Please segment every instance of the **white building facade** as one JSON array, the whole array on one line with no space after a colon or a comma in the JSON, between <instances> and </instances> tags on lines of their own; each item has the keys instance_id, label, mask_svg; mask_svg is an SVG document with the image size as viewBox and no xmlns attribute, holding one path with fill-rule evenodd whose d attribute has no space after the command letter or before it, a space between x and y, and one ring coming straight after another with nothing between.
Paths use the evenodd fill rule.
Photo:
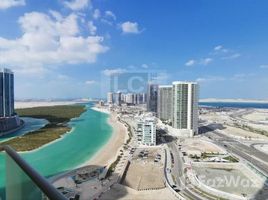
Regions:
<instances>
[{"instance_id":1,"label":"white building facade","mask_svg":"<svg viewBox=\"0 0 268 200\"><path fill-rule=\"evenodd\" d=\"M115 103L117 106L121 106L122 101L121 96L122 93L121 92L117 92L116 94L115 92Z\"/></svg>"},{"instance_id":2,"label":"white building facade","mask_svg":"<svg viewBox=\"0 0 268 200\"><path fill-rule=\"evenodd\" d=\"M149 117L151 118L145 118L142 123L142 144L150 146L155 146L156 144L156 121L154 117Z\"/></svg>"},{"instance_id":3,"label":"white building facade","mask_svg":"<svg viewBox=\"0 0 268 200\"><path fill-rule=\"evenodd\" d=\"M173 103L172 102L173 111L172 124L174 128L179 129L180 129L182 133L187 134L188 134L188 136L192 137L197 134L198 134L198 97L199 93L198 84L194 82L186 82L176 81L172 83Z\"/></svg>"},{"instance_id":4,"label":"white building facade","mask_svg":"<svg viewBox=\"0 0 268 200\"><path fill-rule=\"evenodd\" d=\"M107 95L107 103L109 104L113 104L113 93L112 92L108 92Z\"/></svg>"}]
</instances>

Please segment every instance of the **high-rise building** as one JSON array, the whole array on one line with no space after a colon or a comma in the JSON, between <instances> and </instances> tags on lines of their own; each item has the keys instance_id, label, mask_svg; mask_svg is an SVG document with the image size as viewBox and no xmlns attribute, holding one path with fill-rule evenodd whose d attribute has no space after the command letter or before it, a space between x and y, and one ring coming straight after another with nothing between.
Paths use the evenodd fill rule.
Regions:
<instances>
[{"instance_id":1,"label":"high-rise building","mask_svg":"<svg viewBox=\"0 0 268 200\"><path fill-rule=\"evenodd\" d=\"M148 85L147 92L147 111L156 113L157 111L157 100L158 86L157 84L153 84L149 83Z\"/></svg>"},{"instance_id":2,"label":"high-rise building","mask_svg":"<svg viewBox=\"0 0 268 200\"><path fill-rule=\"evenodd\" d=\"M172 83L173 85L173 117L172 121L173 127L177 129L181 129L188 132L190 137L191 137L196 134L198 134L198 84L194 82L181 82L177 81Z\"/></svg>"},{"instance_id":3,"label":"high-rise building","mask_svg":"<svg viewBox=\"0 0 268 200\"><path fill-rule=\"evenodd\" d=\"M21 120L19 118L16 114L14 110L14 75L12 71L8 69L0 69L0 136L12 133L22 127L23 127L24 122Z\"/></svg>"},{"instance_id":4,"label":"high-rise building","mask_svg":"<svg viewBox=\"0 0 268 200\"><path fill-rule=\"evenodd\" d=\"M143 104L146 104L147 102L147 94L146 93L142 93L142 100Z\"/></svg>"},{"instance_id":5,"label":"high-rise building","mask_svg":"<svg viewBox=\"0 0 268 200\"><path fill-rule=\"evenodd\" d=\"M8 69L1 69L0 72L0 117L9 117L13 115L14 115L14 75L12 71Z\"/></svg>"},{"instance_id":6,"label":"high-rise building","mask_svg":"<svg viewBox=\"0 0 268 200\"><path fill-rule=\"evenodd\" d=\"M132 94L134 95L133 98L133 104L137 105L138 103L138 94L134 93L136 94Z\"/></svg>"},{"instance_id":7,"label":"high-rise building","mask_svg":"<svg viewBox=\"0 0 268 200\"><path fill-rule=\"evenodd\" d=\"M117 92L116 94L115 92L115 103L117 106L121 106L122 101L121 96L121 92Z\"/></svg>"},{"instance_id":8,"label":"high-rise building","mask_svg":"<svg viewBox=\"0 0 268 200\"><path fill-rule=\"evenodd\" d=\"M112 92L108 92L107 95L107 103L109 104L113 104L113 93Z\"/></svg>"},{"instance_id":9,"label":"high-rise building","mask_svg":"<svg viewBox=\"0 0 268 200\"><path fill-rule=\"evenodd\" d=\"M144 103L143 100L143 93L138 93L137 96L137 104L143 104Z\"/></svg>"},{"instance_id":10,"label":"high-rise building","mask_svg":"<svg viewBox=\"0 0 268 200\"><path fill-rule=\"evenodd\" d=\"M134 94L133 93L130 93L126 94L126 103L129 104L133 104L134 102Z\"/></svg>"},{"instance_id":11,"label":"high-rise building","mask_svg":"<svg viewBox=\"0 0 268 200\"><path fill-rule=\"evenodd\" d=\"M150 146L152 146L156 145L156 121L154 117L147 117L138 122L137 127L137 128L142 129L142 144Z\"/></svg>"},{"instance_id":12,"label":"high-rise building","mask_svg":"<svg viewBox=\"0 0 268 200\"><path fill-rule=\"evenodd\" d=\"M143 134L143 125L144 123L142 119L138 119L136 125L136 132L135 130L137 140L138 142L142 142Z\"/></svg>"},{"instance_id":13,"label":"high-rise building","mask_svg":"<svg viewBox=\"0 0 268 200\"><path fill-rule=\"evenodd\" d=\"M122 93L121 94L121 103L125 103L126 101L126 94Z\"/></svg>"},{"instance_id":14,"label":"high-rise building","mask_svg":"<svg viewBox=\"0 0 268 200\"><path fill-rule=\"evenodd\" d=\"M172 99L173 95L172 85L160 85L158 89L158 96L157 101L158 99L157 106L157 114L158 118L162 120L171 122L172 120Z\"/></svg>"}]
</instances>

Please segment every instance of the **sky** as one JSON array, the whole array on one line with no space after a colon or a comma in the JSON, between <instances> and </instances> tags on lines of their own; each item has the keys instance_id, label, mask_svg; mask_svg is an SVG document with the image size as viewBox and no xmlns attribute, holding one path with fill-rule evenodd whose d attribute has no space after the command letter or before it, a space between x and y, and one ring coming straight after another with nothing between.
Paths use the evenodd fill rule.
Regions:
<instances>
[{"instance_id":1,"label":"sky","mask_svg":"<svg viewBox=\"0 0 268 200\"><path fill-rule=\"evenodd\" d=\"M109 77L126 73L128 78L138 73L158 74L156 80L161 84L169 84L176 80L197 81L200 85L200 98L229 98L268 99L268 0L250 0L148 0L144 1L130 0L0 0L0 66L12 69L15 74L15 99L38 98L73 98L104 97L110 88Z\"/></svg>"}]
</instances>

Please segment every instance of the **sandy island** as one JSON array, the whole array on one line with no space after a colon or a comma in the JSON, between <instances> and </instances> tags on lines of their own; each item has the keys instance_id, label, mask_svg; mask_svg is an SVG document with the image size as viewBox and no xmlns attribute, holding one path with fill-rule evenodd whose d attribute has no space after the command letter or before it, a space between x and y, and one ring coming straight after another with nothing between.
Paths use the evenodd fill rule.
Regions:
<instances>
[{"instance_id":1,"label":"sandy island","mask_svg":"<svg viewBox=\"0 0 268 200\"><path fill-rule=\"evenodd\" d=\"M124 125L117 120L117 114L113 112L111 113L107 110L103 108L101 108L93 107L92 109L97 111L102 112L109 114L108 122L111 127L112 125L113 131L112 135L107 143L91 158L82 165L82 166L91 165L106 166L110 164L115 160L120 149L128 138L127 129Z\"/></svg>"},{"instance_id":2,"label":"sandy island","mask_svg":"<svg viewBox=\"0 0 268 200\"><path fill-rule=\"evenodd\" d=\"M42 107L51 106L66 105L70 105L80 103L84 103L81 101L15 101L15 107L16 109L25 108Z\"/></svg>"},{"instance_id":3,"label":"sandy island","mask_svg":"<svg viewBox=\"0 0 268 200\"><path fill-rule=\"evenodd\" d=\"M112 136L110 137L108 142L97 152L96 152L94 156L80 166L95 165L102 166L106 166L110 164L115 160L120 149L128 138L127 129L124 125L117 120L117 114L113 112L112 113L106 109L97 107L92 107L93 110L104 113L109 114L108 122L111 127L112 125L113 131ZM67 105L75 104L81 102L75 101L38 101L20 102L16 101L18 102L15 102L15 107L18 108L27 108L45 106Z\"/></svg>"}]
</instances>

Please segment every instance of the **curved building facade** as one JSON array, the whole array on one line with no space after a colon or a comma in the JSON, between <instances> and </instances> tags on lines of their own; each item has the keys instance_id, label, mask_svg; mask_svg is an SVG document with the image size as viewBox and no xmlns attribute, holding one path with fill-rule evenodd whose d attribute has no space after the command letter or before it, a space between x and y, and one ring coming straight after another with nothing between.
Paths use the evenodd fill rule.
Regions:
<instances>
[{"instance_id":1,"label":"curved building facade","mask_svg":"<svg viewBox=\"0 0 268 200\"><path fill-rule=\"evenodd\" d=\"M0 72L0 117L10 117L14 115L14 75L12 71L8 69L1 69Z\"/></svg>"},{"instance_id":2,"label":"curved building facade","mask_svg":"<svg viewBox=\"0 0 268 200\"><path fill-rule=\"evenodd\" d=\"M19 119L19 118L16 114L14 108L14 75L12 71L8 69L4 68L5 69L0 69L0 136L7 134L18 129L19 127L23 125L23 121Z\"/></svg>"}]
</instances>

